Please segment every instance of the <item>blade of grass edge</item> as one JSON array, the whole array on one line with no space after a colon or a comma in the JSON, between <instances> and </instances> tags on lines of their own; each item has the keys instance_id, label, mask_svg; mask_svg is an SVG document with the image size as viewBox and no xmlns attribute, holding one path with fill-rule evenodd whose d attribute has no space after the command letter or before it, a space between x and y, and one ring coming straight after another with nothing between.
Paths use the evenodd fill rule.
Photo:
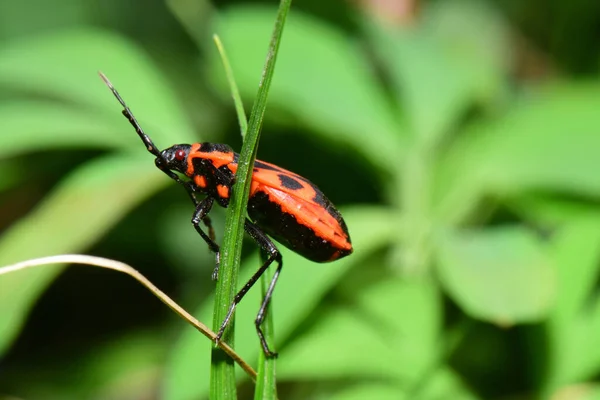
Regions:
<instances>
[{"instance_id":1,"label":"blade of grass edge","mask_svg":"<svg viewBox=\"0 0 600 400\"><path fill-rule=\"evenodd\" d=\"M214 33L213 39L218 50L221 58L226 75L230 88L239 123L241 132L242 139L245 138L248 128L247 116L246 116L243 104L239 90L235 80L231 66L225 50L219 36Z\"/></svg>"},{"instance_id":2,"label":"blade of grass edge","mask_svg":"<svg viewBox=\"0 0 600 400\"><path fill-rule=\"evenodd\" d=\"M226 215L226 226L222 250L221 276L217 284L215 295L215 306L213 322L213 328L218 330L227 313L229 306L233 300L237 285L237 277L240 263L245 219L245 209L248 199L251 181L250 176L256 155L259 136L263 118L265 113L269 88L272 80L275 63L286 18L291 4L291 0L281 0L267 56L256 99L251 113L248 131L240 154L232 200ZM213 349L211 360L210 399L234 399L236 395L234 368L233 362L218 349ZM233 332L234 318L222 338L234 347L233 335L228 332Z\"/></svg>"},{"instance_id":3,"label":"blade of grass edge","mask_svg":"<svg viewBox=\"0 0 600 400\"><path fill-rule=\"evenodd\" d=\"M265 357L264 353L260 351L259 362L259 374L255 391L255 399L276 399L275 358L269 358ZM247 134L248 124L243 104L226 52L218 35L214 34L213 39L220 54L226 74L234 102L241 131L242 139ZM267 311L263 332L268 343L274 345L274 330L271 307ZM265 274L261 277L261 282L262 298L264 298L270 279L269 275ZM265 262L266 258L264 252L261 252L261 262Z\"/></svg>"}]
</instances>

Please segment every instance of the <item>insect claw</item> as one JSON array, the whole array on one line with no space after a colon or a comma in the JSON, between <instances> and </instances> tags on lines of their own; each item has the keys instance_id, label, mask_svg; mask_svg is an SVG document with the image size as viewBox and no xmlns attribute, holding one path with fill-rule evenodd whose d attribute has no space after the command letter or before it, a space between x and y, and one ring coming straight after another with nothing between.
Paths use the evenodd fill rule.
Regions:
<instances>
[{"instance_id":1,"label":"insect claw","mask_svg":"<svg viewBox=\"0 0 600 400\"><path fill-rule=\"evenodd\" d=\"M278 352L274 352L269 350L268 352L265 352L265 355L268 357L273 358L277 358L278 356Z\"/></svg>"},{"instance_id":2,"label":"insect claw","mask_svg":"<svg viewBox=\"0 0 600 400\"><path fill-rule=\"evenodd\" d=\"M211 277L213 281L217 281L218 279L220 264L220 252L217 252L215 253L216 257L216 264Z\"/></svg>"},{"instance_id":3,"label":"insect claw","mask_svg":"<svg viewBox=\"0 0 600 400\"><path fill-rule=\"evenodd\" d=\"M216 346L218 346L223 336L225 327L222 326L219 330L214 340Z\"/></svg>"}]
</instances>

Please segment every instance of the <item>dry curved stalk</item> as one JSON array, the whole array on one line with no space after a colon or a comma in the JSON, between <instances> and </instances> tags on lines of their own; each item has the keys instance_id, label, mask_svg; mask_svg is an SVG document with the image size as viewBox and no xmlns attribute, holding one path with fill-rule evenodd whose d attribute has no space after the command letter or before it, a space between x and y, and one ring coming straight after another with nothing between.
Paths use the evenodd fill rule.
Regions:
<instances>
[{"instance_id":1,"label":"dry curved stalk","mask_svg":"<svg viewBox=\"0 0 600 400\"><path fill-rule=\"evenodd\" d=\"M105 258L85 255L72 254L51 256L28 260L7 266L0 267L0 275L39 266L54 264L72 264L87 265L110 269L127 274L135 279L148 289L165 304L205 336L214 342L217 335L205 325L191 315L168 296L154 285L150 281L134 268L124 263L118 261ZM255 381L257 374L234 350L224 342L219 342L218 346L230 357Z\"/></svg>"}]
</instances>

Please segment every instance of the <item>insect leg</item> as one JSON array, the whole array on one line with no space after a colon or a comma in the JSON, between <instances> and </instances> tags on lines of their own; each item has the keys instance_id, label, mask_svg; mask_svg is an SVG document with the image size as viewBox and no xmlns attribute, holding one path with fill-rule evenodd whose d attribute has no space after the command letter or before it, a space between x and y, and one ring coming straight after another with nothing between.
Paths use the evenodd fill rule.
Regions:
<instances>
[{"instance_id":1,"label":"insect leg","mask_svg":"<svg viewBox=\"0 0 600 400\"><path fill-rule=\"evenodd\" d=\"M207 214L202 220L207 228L208 230L208 236L212 242L216 245L218 249L218 246L215 241L215 232L212 223L211 219ZM216 255L216 263L212 273L211 277L214 281L218 280L218 276L220 264L220 251L217 250L215 253ZM200 229L199 227L196 229Z\"/></svg>"},{"instance_id":2,"label":"insect leg","mask_svg":"<svg viewBox=\"0 0 600 400\"><path fill-rule=\"evenodd\" d=\"M216 261L216 265L212 275L213 280L218 279L218 272L220 264L220 250L218 244L215 243L214 238L214 231L207 215L211 209L214 201L213 197L207 197L196 204L196 208L191 221L195 229L202 238L207 244L210 250L215 253ZM200 226L202 220L209 228L209 236L204 232ZM196 200L192 193L190 195L194 201Z\"/></svg>"},{"instance_id":3,"label":"insect leg","mask_svg":"<svg viewBox=\"0 0 600 400\"><path fill-rule=\"evenodd\" d=\"M259 311L255 320L255 324L262 348L266 355L273 357L277 357L277 353L270 350L267 343L263 332L261 327L263 322L266 315L266 312L269 306L275 286L282 268L281 258L278 263L278 266L272 278L264 297L260 307Z\"/></svg>"},{"instance_id":4,"label":"insect leg","mask_svg":"<svg viewBox=\"0 0 600 400\"><path fill-rule=\"evenodd\" d=\"M182 184L186 190L190 197L196 207L201 203L197 200L196 195L195 187L191 181L186 182L182 182ZM214 243L215 239L215 234L210 217L206 214L202 220L208 229L208 236Z\"/></svg>"},{"instance_id":5,"label":"insect leg","mask_svg":"<svg viewBox=\"0 0 600 400\"><path fill-rule=\"evenodd\" d=\"M266 251L269 255L266 261L235 296L233 302L230 306L225 319L221 325L215 341L217 342L221 339L237 305L249 290L275 260L279 264L272 279L255 321L258 335L265 354L273 357L278 354L269 349L260 326L264 319L266 310L269 304L277 279L282 268L282 258L280 252L268 237L253 223L246 219L245 226L245 230L257 243L262 249Z\"/></svg>"},{"instance_id":6,"label":"insect leg","mask_svg":"<svg viewBox=\"0 0 600 400\"><path fill-rule=\"evenodd\" d=\"M208 230L208 235L210 239L214 242L215 240L215 233L212 223L211 219L207 214L202 220L204 223Z\"/></svg>"}]
</instances>

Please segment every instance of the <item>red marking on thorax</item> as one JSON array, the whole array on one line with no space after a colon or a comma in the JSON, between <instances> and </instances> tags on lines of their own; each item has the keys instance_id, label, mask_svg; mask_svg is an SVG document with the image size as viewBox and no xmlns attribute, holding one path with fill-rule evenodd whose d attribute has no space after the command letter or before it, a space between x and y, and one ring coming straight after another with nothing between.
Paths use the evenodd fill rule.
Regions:
<instances>
[{"instance_id":1,"label":"red marking on thorax","mask_svg":"<svg viewBox=\"0 0 600 400\"><path fill-rule=\"evenodd\" d=\"M189 154L188 163L188 168L186 174L191 177L195 173L194 169L193 160L198 158L203 159L209 160L215 168L219 168L225 165L233 163L234 157L234 152L221 152L217 151L209 152L203 152L200 143L196 143L191 146Z\"/></svg>"}]
</instances>

